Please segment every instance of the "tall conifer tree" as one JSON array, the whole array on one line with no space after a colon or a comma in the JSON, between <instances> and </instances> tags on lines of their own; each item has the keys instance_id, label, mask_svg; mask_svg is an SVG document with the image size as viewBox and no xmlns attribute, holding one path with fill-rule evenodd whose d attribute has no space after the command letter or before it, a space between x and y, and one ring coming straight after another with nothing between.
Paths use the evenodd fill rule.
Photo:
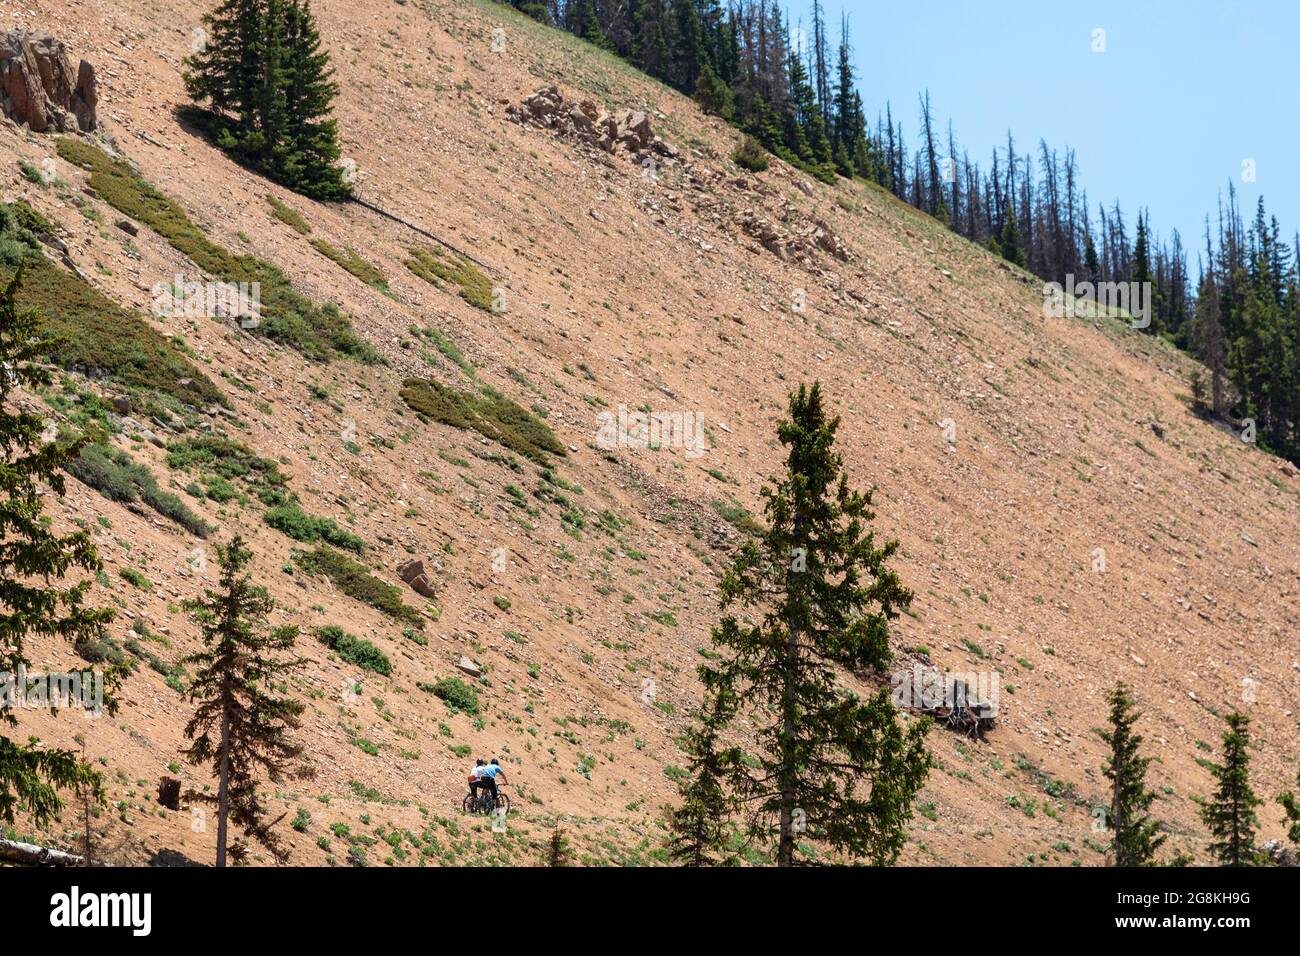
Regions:
<instances>
[{"instance_id":1,"label":"tall conifer tree","mask_svg":"<svg viewBox=\"0 0 1300 956\"><path fill-rule=\"evenodd\" d=\"M206 589L204 597L190 600L185 605L200 627L205 649L185 660L198 668L187 697L199 705L184 731L191 743L184 756L192 764L210 763L218 784L216 794L190 792L189 798L217 805L217 867L225 866L229 849L228 824L232 822L283 862L288 854L266 818L268 811L257 790L259 771L277 784L287 776L310 777L310 768L302 761L303 747L291 739L290 731L297 728L304 704L275 695L275 689L302 661L283 655L294 647L296 627L268 627L267 618L275 605L265 588L254 585L246 572L253 555L238 534L228 544L216 546L220 576L218 590Z\"/></svg>"},{"instance_id":2,"label":"tall conifer tree","mask_svg":"<svg viewBox=\"0 0 1300 956\"><path fill-rule=\"evenodd\" d=\"M932 764L924 745L928 720L903 724L885 689L864 698L840 685L840 673L880 672L889 662L888 625L912 599L888 563L898 548L894 540L878 546L867 525L873 518L870 493L850 490L841 458L832 449L840 420L826 417L819 383L791 395L788 418L778 426L779 440L788 450L784 472L762 491L769 527L759 540L747 542L721 584L722 621L712 633L719 663L700 668L707 700L724 703L708 730L719 733L742 713L748 720L752 754L735 748L719 757L716 766L729 802L739 808L748 838L772 850L780 867L803 862L800 839L817 841L831 850L878 864L891 864L901 851L913 801Z\"/></svg>"},{"instance_id":3,"label":"tall conifer tree","mask_svg":"<svg viewBox=\"0 0 1300 956\"><path fill-rule=\"evenodd\" d=\"M1224 866L1252 865L1255 857L1255 835L1259 822L1254 810L1261 802L1249 785L1249 718L1235 711L1226 717L1228 729L1223 736L1223 764L1211 764L1210 771L1217 783L1215 795L1201 807L1201 818L1215 840L1208 847Z\"/></svg>"},{"instance_id":4,"label":"tall conifer tree","mask_svg":"<svg viewBox=\"0 0 1300 956\"><path fill-rule=\"evenodd\" d=\"M1157 835L1158 825L1146 812L1157 796L1145 786L1145 775L1152 758L1140 756L1139 751L1143 738L1133 730L1138 717L1127 687L1120 682L1108 696L1111 730L1099 733L1110 748L1110 754L1102 772L1111 783L1111 799L1109 824L1113 832L1113 860L1116 867L1146 866L1153 864L1155 851L1164 843L1165 837Z\"/></svg>"}]
</instances>

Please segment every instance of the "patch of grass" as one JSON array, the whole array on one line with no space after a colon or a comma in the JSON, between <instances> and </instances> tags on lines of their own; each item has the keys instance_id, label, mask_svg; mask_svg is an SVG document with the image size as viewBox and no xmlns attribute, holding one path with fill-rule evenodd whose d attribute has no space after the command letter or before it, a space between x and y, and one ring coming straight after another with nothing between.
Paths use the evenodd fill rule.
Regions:
<instances>
[{"instance_id":1,"label":"patch of grass","mask_svg":"<svg viewBox=\"0 0 1300 956\"><path fill-rule=\"evenodd\" d=\"M307 235L311 233L311 228L300 214L274 196L268 194L266 198L271 207L273 217L285 223L301 235Z\"/></svg>"},{"instance_id":2,"label":"patch of grass","mask_svg":"<svg viewBox=\"0 0 1300 956\"><path fill-rule=\"evenodd\" d=\"M311 240L312 247L364 283L378 289L383 290L387 288L386 278L380 270L362 257L349 245L340 250L324 239Z\"/></svg>"},{"instance_id":3,"label":"patch of grass","mask_svg":"<svg viewBox=\"0 0 1300 956\"><path fill-rule=\"evenodd\" d=\"M18 199L12 203L0 204L0 263L13 268L22 263L41 255L40 235L52 234L54 227L48 220L24 201Z\"/></svg>"},{"instance_id":4,"label":"patch of grass","mask_svg":"<svg viewBox=\"0 0 1300 956\"><path fill-rule=\"evenodd\" d=\"M417 276L438 287L445 283L455 286L460 296L471 305L488 312L493 311L493 288L487 277L470 262L440 249L416 246L410 249L412 258L406 262L407 267Z\"/></svg>"},{"instance_id":5,"label":"patch of grass","mask_svg":"<svg viewBox=\"0 0 1300 956\"><path fill-rule=\"evenodd\" d=\"M92 443L83 448L79 457L67 465L67 472L113 501L127 503L142 500L151 508L201 538L206 538L213 529L186 506L178 496L162 490L149 468L134 461L127 453L102 444Z\"/></svg>"},{"instance_id":6,"label":"patch of grass","mask_svg":"<svg viewBox=\"0 0 1300 956\"><path fill-rule=\"evenodd\" d=\"M401 590L371 575L366 567L340 552L328 547L319 547L313 551L294 555L299 567L309 573L323 575L330 578L339 589L349 596L373 607L385 614L419 628L423 628L423 620L418 610L401 602Z\"/></svg>"},{"instance_id":7,"label":"patch of grass","mask_svg":"<svg viewBox=\"0 0 1300 956\"><path fill-rule=\"evenodd\" d=\"M365 552L365 542L358 536L340 527L333 519L314 516L302 511L297 503L291 503L268 510L263 518L267 524L297 541L313 544L323 540L327 543L359 554Z\"/></svg>"},{"instance_id":8,"label":"patch of grass","mask_svg":"<svg viewBox=\"0 0 1300 956\"><path fill-rule=\"evenodd\" d=\"M320 642L335 652L343 660L361 668L386 676L392 674L392 665L390 659L370 641L358 638L335 625L329 625L316 629L315 634Z\"/></svg>"},{"instance_id":9,"label":"patch of grass","mask_svg":"<svg viewBox=\"0 0 1300 956\"><path fill-rule=\"evenodd\" d=\"M320 306L294 290L286 276L275 265L252 256L234 254L207 238L177 203L157 190L124 161L113 159L97 147L84 141L65 138L58 140L57 151L65 161L91 171L88 182L104 201L131 218L147 225L202 270L221 281L259 283L261 314L255 333L289 345L313 360L324 361L338 355L369 362L379 361L375 350L355 333L348 318L332 304Z\"/></svg>"},{"instance_id":10,"label":"patch of grass","mask_svg":"<svg viewBox=\"0 0 1300 956\"><path fill-rule=\"evenodd\" d=\"M441 699L454 711L462 711L471 715L478 715L480 706L476 690L460 678L452 677L442 679L432 684L422 682L418 684L419 688Z\"/></svg>"},{"instance_id":11,"label":"patch of grass","mask_svg":"<svg viewBox=\"0 0 1300 956\"><path fill-rule=\"evenodd\" d=\"M739 502L732 498L729 502L715 501L711 502L711 507L721 518L743 533L760 537L765 531L763 525L752 516Z\"/></svg>"},{"instance_id":12,"label":"patch of grass","mask_svg":"<svg viewBox=\"0 0 1300 956\"><path fill-rule=\"evenodd\" d=\"M563 456L566 450L545 422L532 413L496 392L485 395L459 391L428 380L408 379L400 393L404 401L414 410L438 422L462 429L475 431L538 463L545 463L547 453Z\"/></svg>"},{"instance_id":13,"label":"patch of grass","mask_svg":"<svg viewBox=\"0 0 1300 956\"><path fill-rule=\"evenodd\" d=\"M732 160L737 166L752 172L761 172L768 169L769 163L767 152L758 140L751 136L745 135L740 144L733 152L731 156Z\"/></svg>"},{"instance_id":14,"label":"patch of grass","mask_svg":"<svg viewBox=\"0 0 1300 956\"><path fill-rule=\"evenodd\" d=\"M442 333L433 328L415 329L416 334L433 344L437 351L460 368L469 378L475 378L476 370L470 362L465 359L459 348Z\"/></svg>"},{"instance_id":15,"label":"patch of grass","mask_svg":"<svg viewBox=\"0 0 1300 956\"><path fill-rule=\"evenodd\" d=\"M18 163L21 173L26 180L33 184L43 186L47 185L42 170L27 160L20 159Z\"/></svg>"},{"instance_id":16,"label":"patch of grass","mask_svg":"<svg viewBox=\"0 0 1300 956\"><path fill-rule=\"evenodd\" d=\"M137 569L130 567L124 567L119 570L120 576L135 587L146 592L152 592L153 585L149 578Z\"/></svg>"},{"instance_id":17,"label":"patch of grass","mask_svg":"<svg viewBox=\"0 0 1300 956\"><path fill-rule=\"evenodd\" d=\"M50 358L61 367L93 375L108 375L125 389L154 391L190 406L229 404L217 386L187 358L181 348L160 334L139 315L119 307L78 276L42 256L36 236L53 230L49 222L23 203L0 204L0 282L7 284L17 267L23 264L24 276L16 299L20 308L37 310L43 319L44 332L60 339Z\"/></svg>"},{"instance_id":18,"label":"patch of grass","mask_svg":"<svg viewBox=\"0 0 1300 956\"><path fill-rule=\"evenodd\" d=\"M280 505L288 502L287 479L280 471L276 462L258 455L240 442L217 435L206 435L172 442L168 447L167 463L170 468L181 470L203 469L229 481L238 479L250 487L266 505ZM209 483L210 492L213 485Z\"/></svg>"},{"instance_id":19,"label":"patch of grass","mask_svg":"<svg viewBox=\"0 0 1300 956\"><path fill-rule=\"evenodd\" d=\"M122 665L125 660L121 646L112 636L105 633L98 634L83 634L76 639L73 646L75 652L88 663L99 664Z\"/></svg>"}]
</instances>

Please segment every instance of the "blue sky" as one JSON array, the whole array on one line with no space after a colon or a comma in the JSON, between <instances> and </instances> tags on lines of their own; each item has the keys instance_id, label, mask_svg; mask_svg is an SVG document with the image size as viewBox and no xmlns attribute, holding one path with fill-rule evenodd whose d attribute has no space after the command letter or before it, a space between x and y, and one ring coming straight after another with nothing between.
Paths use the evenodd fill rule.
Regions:
<instances>
[{"instance_id":1,"label":"blue sky","mask_svg":"<svg viewBox=\"0 0 1300 956\"><path fill-rule=\"evenodd\" d=\"M1153 228L1166 240L1175 226L1193 251L1201 247L1202 219L1233 179L1249 217L1261 193L1289 243L1300 226L1300 113L1300 4L1293 0L1094 0L1084 4L1059 0L925 0L921 2L831 0L826 6L833 39L838 39L841 10L849 14L859 86L870 117L890 99L913 149L919 125L918 93L928 88L937 121L954 120L958 141L987 173L992 147L1004 147L1008 126L1022 155L1042 137L1063 156L1065 144L1073 147L1094 215L1097 203L1120 201L1130 233L1138 205L1150 208ZM790 0L790 15L811 29L811 0ZM1093 53L1093 30L1105 29L1105 53ZM1244 159L1254 159L1256 183L1243 182Z\"/></svg>"}]
</instances>

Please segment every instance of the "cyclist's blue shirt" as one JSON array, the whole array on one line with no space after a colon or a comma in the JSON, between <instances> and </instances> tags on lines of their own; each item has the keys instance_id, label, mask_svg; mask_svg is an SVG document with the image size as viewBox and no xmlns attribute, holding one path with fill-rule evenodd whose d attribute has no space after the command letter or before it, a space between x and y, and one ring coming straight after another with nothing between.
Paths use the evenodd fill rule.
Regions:
<instances>
[{"instance_id":1,"label":"cyclist's blue shirt","mask_svg":"<svg viewBox=\"0 0 1300 956\"><path fill-rule=\"evenodd\" d=\"M482 776L494 779L498 773L502 772L502 768L496 765L490 765L482 768Z\"/></svg>"}]
</instances>

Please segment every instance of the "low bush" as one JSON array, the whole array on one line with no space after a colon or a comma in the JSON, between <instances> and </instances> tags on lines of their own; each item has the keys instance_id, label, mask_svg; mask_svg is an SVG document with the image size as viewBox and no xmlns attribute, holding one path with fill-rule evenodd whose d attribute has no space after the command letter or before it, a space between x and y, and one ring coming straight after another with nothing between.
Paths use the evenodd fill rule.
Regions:
<instances>
[{"instance_id":1,"label":"low bush","mask_svg":"<svg viewBox=\"0 0 1300 956\"><path fill-rule=\"evenodd\" d=\"M496 392L486 389L484 394L458 391L430 380L410 379L405 382L400 394L409 407L433 420L462 429L475 431L539 463L545 463L547 453L565 456L565 448L542 419Z\"/></svg>"},{"instance_id":2,"label":"low bush","mask_svg":"<svg viewBox=\"0 0 1300 956\"><path fill-rule=\"evenodd\" d=\"M315 516L305 513L295 502L270 509L264 517L267 524L297 541L314 544L320 541L361 554L365 549L365 542L358 536L340 527L333 519Z\"/></svg>"},{"instance_id":3,"label":"low bush","mask_svg":"<svg viewBox=\"0 0 1300 956\"><path fill-rule=\"evenodd\" d=\"M349 320L332 304L318 305L293 289L287 277L275 265L250 255L236 255L209 239L176 202L160 192L125 161L114 159L89 142L65 138L58 141L58 152L68 163L90 170L89 184L110 206L151 228L204 272L224 282L258 283L260 290L260 322L253 332L291 346L313 360L323 361L337 355L369 362L379 361L375 350L355 333Z\"/></svg>"},{"instance_id":4,"label":"low bush","mask_svg":"<svg viewBox=\"0 0 1300 956\"><path fill-rule=\"evenodd\" d=\"M371 606L391 617L421 628L424 622L418 610L403 603L400 590L371 575L366 567L340 552L328 547L319 547L313 551L295 554L295 559L300 567L308 573L327 576L345 594Z\"/></svg>"},{"instance_id":5,"label":"low bush","mask_svg":"<svg viewBox=\"0 0 1300 956\"><path fill-rule=\"evenodd\" d=\"M454 711L462 711L471 715L478 714L480 705L475 689L459 678L443 678L432 685L421 682L418 686L423 690L441 699Z\"/></svg>"},{"instance_id":6,"label":"low bush","mask_svg":"<svg viewBox=\"0 0 1300 956\"><path fill-rule=\"evenodd\" d=\"M392 665L390 659L370 641L358 638L335 625L318 628L315 632L318 639L337 654L343 660L354 665L388 677L392 672Z\"/></svg>"}]
</instances>

